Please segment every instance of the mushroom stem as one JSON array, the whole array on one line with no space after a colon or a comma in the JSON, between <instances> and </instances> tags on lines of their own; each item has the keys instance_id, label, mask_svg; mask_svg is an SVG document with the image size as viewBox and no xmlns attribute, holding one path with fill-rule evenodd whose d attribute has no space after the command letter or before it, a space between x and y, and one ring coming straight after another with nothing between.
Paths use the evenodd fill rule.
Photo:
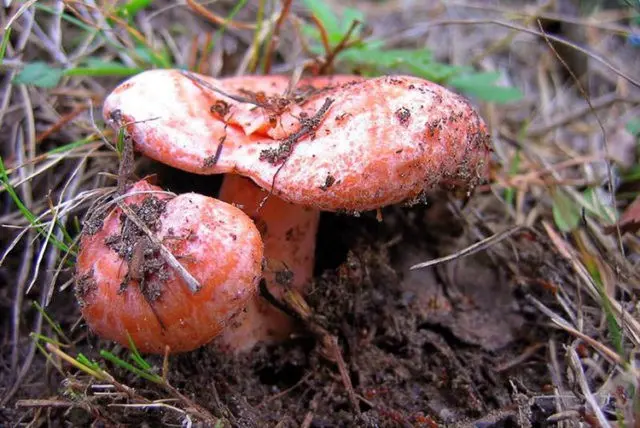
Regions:
<instances>
[{"instance_id":1,"label":"mushroom stem","mask_svg":"<svg viewBox=\"0 0 640 428\"><path fill-rule=\"evenodd\" d=\"M315 242L320 214L319 210L291 204L273 195L269 195L263 206L258 208L268 193L248 179L240 176L228 174L224 178L219 197L223 201L235 204L254 220L262 236L264 244L264 255L267 261L264 277L270 292L278 299L282 299L287 286L305 294L313 274L315 250ZM286 340L295 329L295 325L292 319L266 301L263 297L256 295L247 306L243 314L237 317L234 321L216 341L219 346L228 351L238 353L248 351L260 342L268 344Z\"/></svg>"}]
</instances>

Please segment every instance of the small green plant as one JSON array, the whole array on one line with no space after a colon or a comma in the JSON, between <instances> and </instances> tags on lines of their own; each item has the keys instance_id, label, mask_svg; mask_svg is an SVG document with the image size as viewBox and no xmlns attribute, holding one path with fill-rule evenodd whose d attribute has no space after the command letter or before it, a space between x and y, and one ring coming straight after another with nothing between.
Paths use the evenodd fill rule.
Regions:
<instances>
[{"instance_id":1,"label":"small green plant","mask_svg":"<svg viewBox=\"0 0 640 428\"><path fill-rule=\"evenodd\" d=\"M0 43L0 63L3 61L5 56L7 47L10 39L11 33L11 27L10 27L5 30L4 34Z\"/></svg>"},{"instance_id":2,"label":"small green plant","mask_svg":"<svg viewBox=\"0 0 640 428\"><path fill-rule=\"evenodd\" d=\"M520 168L521 160L521 151L517 150L514 155L509 168L509 176L515 176L518 172ZM509 206L514 206L516 190L514 187L507 187L504 192L504 197L505 203Z\"/></svg>"},{"instance_id":3,"label":"small green plant","mask_svg":"<svg viewBox=\"0 0 640 428\"><path fill-rule=\"evenodd\" d=\"M13 83L31 85L44 88L52 88L57 86L63 77L72 76L89 76L93 77L106 76L116 76L125 77L133 75L151 67L172 67L171 57L165 49L153 49L134 28L128 25L133 17L141 10L151 4L152 0L132 0L112 10L107 19L107 23L122 25L130 34L134 42L133 49L125 46L104 34L106 30L91 26L64 11L60 16L62 20L93 37L100 39L108 46L117 52L125 52L136 62L135 66L127 66L117 61L108 61L95 57L87 57L74 66L65 68L54 66L47 62L37 61L27 63L14 78ZM38 3L34 6L41 12L53 15L59 13L48 6ZM4 56L4 47L8 43L9 31L4 34L0 50L0 61Z\"/></svg>"},{"instance_id":4,"label":"small green plant","mask_svg":"<svg viewBox=\"0 0 640 428\"><path fill-rule=\"evenodd\" d=\"M469 95L489 102L505 103L520 100L524 94L517 88L499 85L500 74L496 72L479 72L470 67L453 66L436 61L430 50L421 48L411 49L387 49L383 40L362 39L361 28L365 21L364 14L356 9L346 8L341 20L324 2L313 0L304 0L304 4L309 8L315 18L316 25L306 24L303 28L304 33L313 41L310 48L314 54L319 55L326 51L327 56L335 55L331 60L357 70L362 74L370 76L390 72L406 72L439 83L449 85Z\"/></svg>"},{"instance_id":5,"label":"small green plant","mask_svg":"<svg viewBox=\"0 0 640 428\"><path fill-rule=\"evenodd\" d=\"M578 228L584 218L589 217L595 218L602 224L608 226L614 224L618 216L617 210L608 203L603 200L596 187L589 187L582 192L573 192L570 194L566 191L559 188L551 189L552 201L552 211L555 224L562 232L571 232Z\"/></svg>"},{"instance_id":6,"label":"small green plant","mask_svg":"<svg viewBox=\"0 0 640 428\"><path fill-rule=\"evenodd\" d=\"M124 360L105 350L100 350L100 355L106 360L132 373L149 381L159 384L163 384L166 380L164 376L158 375L152 365L145 360L139 352L131 337L128 334L128 340L130 348L130 354L129 356L133 364Z\"/></svg>"},{"instance_id":7,"label":"small green plant","mask_svg":"<svg viewBox=\"0 0 640 428\"><path fill-rule=\"evenodd\" d=\"M127 22L131 23L136 15L141 11L150 6L153 2L153 0L130 0L117 7L116 11L116 15L126 20Z\"/></svg>"},{"instance_id":8,"label":"small green plant","mask_svg":"<svg viewBox=\"0 0 640 428\"><path fill-rule=\"evenodd\" d=\"M596 288L602 307L608 327L607 332L610 340L624 365L628 364L628 360L625 354L623 341L624 336L620 322L613 307L612 302L613 297L608 293L604 278L606 274L603 270L604 266L601 261L589 251L581 238L576 235L577 246L583 263Z\"/></svg>"},{"instance_id":9,"label":"small green plant","mask_svg":"<svg viewBox=\"0 0 640 428\"><path fill-rule=\"evenodd\" d=\"M579 225L581 218L581 211L579 207L563 189L554 189L551 191L552 199L552 212L555 224L563 232L569 232L575 230Z\"/></svg>"},{"instance_id":10,"label":"small green plant","mask_svg":"<svg viewBox=\"0 0 640 428\"><path fill-rule=\"evenodd\" d=\"M626 130L631 134L637 138L639 145L640 143L640 118L634 118L636 119L629 120L625 126Z\"/></svg>"},{"instance_id":11,"label":"small green plant","mask_svg":"<svg viewBox=\"0 0 640 428\"><path fill-rule=\"evenodd\" d=\"M144 70L142 68L132 67L127 67L115 61L106 61L96 58L87 58L85 62L77 67L65 69L52 66L48 63L39 61L26 64L13 80L14 84L24 84L31 85L43 88L52 88L57 86L63 77L70 76L132 76Z\"/></svg>"}]
</instances>

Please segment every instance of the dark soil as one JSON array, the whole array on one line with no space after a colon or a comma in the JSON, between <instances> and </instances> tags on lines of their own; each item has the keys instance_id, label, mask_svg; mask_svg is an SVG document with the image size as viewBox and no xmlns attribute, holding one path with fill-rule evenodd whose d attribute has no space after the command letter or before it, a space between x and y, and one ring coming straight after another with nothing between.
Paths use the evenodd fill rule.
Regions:
<instances>
[{"instance_id":1,"label":"dark soil","mask_svg":"<svg viewBox=\"0 0 640 428\"><path fill-rule=\"evenodd\" d=\"M520 402L520 393L543 395L548 378L543 357L509 368L509 363L535 342L538 334L543 334L514 283L503 270L483 254L460 259L437 269L409 271L411 265L434 257L444 248L460 245L464 240L461 228L444 209L442 200L433 202L443 206L387 209L383 213L383 222L379 223L373 215L354 217L325 214L321 224L317 254L317 274L312 292L307 299L313 310L313 320L338 338L361 409L360 416L354 409L335 364L324 357L320 345L303 331L299 337L279 347L260 349L239 358L228 358L207 347L173 360L173 383L220 416L227 415L236 426L299 426L310 420L313 427L348 426L434 426L445 424L488 426L525 426L548 416L544 401ZM438 224L430 224L434 215L439 216ZM454 227L443 227L446 217Z\"/></svg>"}]
</instances>

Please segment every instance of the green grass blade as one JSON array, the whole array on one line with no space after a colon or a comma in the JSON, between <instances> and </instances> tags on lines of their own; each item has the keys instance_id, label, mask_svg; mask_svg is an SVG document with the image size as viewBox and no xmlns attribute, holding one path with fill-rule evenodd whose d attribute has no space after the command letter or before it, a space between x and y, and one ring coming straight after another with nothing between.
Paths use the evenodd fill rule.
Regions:
<instances>
[{"instance_id":1,"label":"green grass blade","mask_svg":"<svg viewBox=\"0 0 640 428\"><path fill-rule=\"evenodd\" d=\"M616 317L613 307L611 303L609 294L606 292L598 266L594 263L588 260L587 259L586 266L595 284L602 303L603 309L608 327L608 332L609 338L614 346L619 356L626 362L626 360L623 343L623 331Z\"/></svg>"},{"instance_id":2,"label":"green grass blade","mask_svg":"<svg viewBox=\"0 0 640 428\"><path fill-rule=\"evenodd\" d=\"M518 148L515 153L510 166L509 171L509 177L512 177L517 174L520 168L521 158L521 152ZM514 206L515 193L516 189L513 187L509 187L505 189L505 196L504 196L506 204L510 206Z\"/></svg>"},{"instance_id":3,"label":"green grass blade","mask_svg":"<svg viewBox=\"0 0 640 428\"><path fill-rule=\"evenodd\" d=\"M57 340L53 339L41 334L38 334L34 332L33 332L29 334L31 338L39 342L39 341L43 341L44 342L49 343L58 347L64 347L68 345L64 344Z\"/></svg>"},{"instance_id":4,"label":"green grass blade","mask_svg":"<svg viewBox=\"0 0 640 428\"><path fill-rule=\"evenodd\" d=\"M133 18L141 11L152 4L154 0L130 0L123 5L117 8L116 13L120 16L124 18L129 19Z\"/></svg>"},{"instance_id":5,"label":"green grass blade","mask_svg":"<svg viewBox=\"0 0 640 428\"><path fill-rule=\"evenodd\" d=\"M64 70L62 75L69 76L83 76L91 77L114 76L122 76L126 77L134 75L144 71L144 68L132 67L125 67L121 65L113 64L115 65L109 65L105 64L104 66L77 67Z\"/></svg>"},{"instance_id":6,"label":"green grass blade","mask_svg":"<svg viewBox=\"0 0 640 428\"><path fill-rule=\"evenodd\" d=\"M130 347L131 357L134 361L142 370L147 371L151 371L152 367L141 355L138 350L133 340L127 331L127 336Z\"/></svg>"},{"instance_id":7,"label":"green grass blade","mask_svg":"<svg viewBox=\"0 0 640 428\"><path fill-rule=\"evenodd\" d=\"M37 301L34 301L33 304L37 311L41 313L41 314L45 320L60 338L61 338L67 343L72 343L69 339L64 333L59 323L53 321L53 320Z\"/></svg>"},{"instance_id":8,"label":"green grass blade","mask_svg":"<svg viewBox=\"0 0 640 428\"><path fill-rule=\"evenodd\" d=\"M101 350L100 355L105 359L116 365L137 375L138 376L155 383L161 384L164 382L162 378L155 374L146 372L119 358L114 355L109 351Z\"/></svg>"},{"instance_id":9,"label":"green grass blade","mask_svg":"<svg viewBox=\"0 0 640 428\"><path fill-rule=\"evenodd\" d=\"M90 360L84 354L80 353L76 356L76 359L79 363L88 367L97 372L103 371L102 370L102 369L98 363L94 361Z\"/></svg>"},{"instance_id":10,"label":"green grass blade","mask_svg":"<svg viewBox=\"0 0 640 428\"><path fill-rule=\"evenodd\" d=\"M0 183L8 193L20 212L32 226L34 226L40 235L46 238L61 251L68 252L75 254L66 244L55 237L54 234L49 234L41 224L35 215L23 203L11 184L1 156L0 157Z\"/></svg>"},{"instance_id":11,"label":"green grass blade","mask_svg":"<svg viewBox=\"0 0 640 428\"><path fill-rule=\"evenodd\" d=\"M234 7L226 18L227 22L231 20L245 7L249 0L240 0ZM212 42L215 44L222 36L226 30L227 25L226 23L220 27L216 32L213 38Z\"/></svg>"},{"instance_id":12,"label":"green grass blade","mask_svg":"<svg viewBox=\"0 0 640 428\"><path fill-rule=\"evenodd\" d=\"M9 28L7 28L2 38L2 40L0 44L0 63L3 61L5 56L12 29L10 26Z\"/></svg>"}]
</instances>

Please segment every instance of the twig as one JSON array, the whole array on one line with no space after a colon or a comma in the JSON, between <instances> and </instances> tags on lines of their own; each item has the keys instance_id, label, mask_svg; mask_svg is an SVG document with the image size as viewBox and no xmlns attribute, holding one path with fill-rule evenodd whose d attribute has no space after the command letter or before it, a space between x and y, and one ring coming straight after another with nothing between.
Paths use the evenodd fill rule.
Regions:
<instances>
[{"instance_id":1,"label":"twig","mask_svg":"<svg viewBox=\"0 0 640 428\"><path fill-rule=\"evenodd\" d=\"M20 160L24 155L32 159L35 155L35 122L30 98L27 90L23 84L18 87L23 99L23 106L27 124L27 131L21 131L23 125L17 125L15 136L19 147L16 151ZM36 348L35 343L31 342L27 354L22 356L21 365L17 373L15 381L0 402L0 406L4 406L17 391L28 372L34 357ZM17 340L19 333L23 299L30 286L25 290L26 276L17 285L15 297L13 304L12 333ZM33 208L33 202L31 182L27 181L21 186L22 198L29 209ZM42 314L38 311L35 316L33 331L40 334L42 326ZM16 364L13 370L17 370L17 341L13 344L12 353L12 365ZM28 165L18 171L22 177L33 171L32 165ZM30 272L32 266L27 266L20 272L26 275ZM33 252L25 253L32 260ZM40 268L37 262L36 269ZM44 303L41 298L40 305ZM26 144L28 149L23 148Z\"/></svg>"},{"instance_id":2,"label":"twig","mask_svg":"<svg viewBox=\"0 0 640 428\"><path fill-rule=\"evenodd\" d=\"M562 374L565 368L561 368L558 357L557 345L555 339L549 339L548 344L548 368L552 383L554 386L554 395L556 412L563 412L567 407L566 399L569 395L563 381Z\"/></svg>"},{"instance_id":3,"label":"twig","mask_svg":"<svg viewBox=\"0 0 640 428\"><path fill-rule=\"evenodd\" d=\"M185 70L180 70L179 72L191 80L205 89L207 89L217 93L233 100L242 103L247 103L252 104L259 107L263 106L248 97L244 97L227 93L220 89L215 87L208 82L205 81L193 73Z\"/></svg>"},{"instance_id":4,"label":"twig","mask_svg":"<svg viewBox=\"0 0 640 428\"><path fill-rule=\"evenodd\" d=\"M361 413L358 399L355 393L348 370L340 349L337 338L324 328L312 319L312 312L308 305L301 295L295 290L286 290L284 296L284 300L289 308L295 312L304 322L308 329L319 339L325 354L328 359L336 363L344 386L351 402L352 406L358 415Z\"/></svg>"},{"instance_id":5,"label":"twig","mask_svg":"<svg viewBox=\"0 0 640 428\"><path fill-rule=\"evenodd\" d=\"M331 52L331 48L327 32L323 24L315 15L311 15L310 19L317 28L320 34L320 38L326 55L328 56Z\"/></svg>"},{"instance_id":6,"label":"twig","mask_svg":"<svg viewBox=\"0 0 640 428\"><path fill-rule=\"evenodd\" d=\"M300 117L301 126L297 131L291 134L281 141L277 149L265 149L260 154L260 160L265 160L274 165L283 164L291 154L294 146L298 141L306 136L312 135L320 125L323 117L327 112L334 101L332 98L326 98L323 104L312 117Z\"/></svg>"},{"instance_id":7,"label":"twig","mask_svg":"<svg viewBox=\"0 0 640 428\"><path fill-rule=\"evenodd\" d=\"M194 11L201 15L203 17L213 23L225 27L231 27L237 29L252 30L256 30L256 24L238 21L222 18L210 11L206 8L200 4L193 0L186 0L186 4Z\"/></svg>"},{"instance_id":8,"label":"twig","mask_svg":"<svg viewBox=\"0 0 640 428\"><path fill-rule=\"evenodd\" d=\"M28 11L28 8L32 6L38 0L29 0L22 4L14 15L10 18L9 19L4 27L4 31L7 31L19 17L23 14ZM24 45L21 46L24 47ZM26 43L26 38L25 41Z\"/></svg>"},{"instance_id":9,"label":"twig","mask_svg":"<svg viewBox=\"0 0 640 428\"><path fill-rule=\"evenodd\" d=\"M84 155L69 176L59 193L58 202L56 206L49 209L52 214L51 224L65 225L69 213L64 211L64 201L68 191L70 196L67 200L73 200L76 195L81 182L83 173L87 162L92 153L97 150L97 147ZM59 249L55 246L51 246L48 260L48 268L45 270L48 277L47 285L43 288L48 288L47 295L45 299L45 306L48 306L52 298L55 287L55 281L59 271L53 270L59 255ZM56 237L59 241L63 241L63 231L60 226L56 232ZM69 247L69 251L65 252L64 259L69 255L73 254L72 247Z\"/></svg>"},{"instance_id":10,"label":"twig","mask_svg":"<svg viewBox=\"0 0 640 428\"><path fill-rule=\"evenodd\" d=\"M53 8L55 13L50 25L49 30L49 36L51 40L57 48L58 52L61 49L62 37L61 27L62 17L64 10L65 5L63 0L55 0Z\"/></svg>"},{"instance_id":11,"label":"twig","mask_svg":"<svg viewBox=\"0 0 640 428\"><path fill-rule=\"evenodd\" d=\"M592 15L585 19L556 13L535 10L535 13L528 12L527 9L521 9L493 6L479 2L447 0L447 5L467 8L480 9L484 11L490 11L497 12L509 17L518 18L539 18L583 26L596 28L616 33L623 36L629 34L631 29L625 26L607 23L603 23L602 18L597 14ZM620 15L612 19L621 19L633 17L633 13L620 13Z\"/></svg>"},{"instance_id":12,"label":"twig","mask_svg":"<svg viewBox=\"0 0 640 428\"><path fill-rule=\"evenodd\" d=\"M530 358L534 355L541 349L545 347L545 344L539 342L531 345L525 348L524 351L514 358L511 359L496 366L494 369L497 372L503 372L521 364Z\"/></svg>"},{"instance_id":13,"label":"twig","mask_svg":"<svg viewBox=\"0 0 640 428\"><path fill-rule=\"evenodd\" d=\"M263 73L266 75L270 73L271 67L271 57L273 53L275 47L276 41L279 37L282 25L288 14L291 8L292 0L282 0L283 6L280 14L275 24L272 35L265 54L265 60L263 69Z\"/></svg>"},{"instance_id":14,"label":"twig","mask_svg":"<svg viewBox=\"0 0 640 428\"><path fill-rule=\"evenodd\" d=\"M601 296L591 276L583 264L578 261L575 255L566 242L562 240L558 234L547 221L543 221L542 225L550 239L555 246L559 254L570 263L578 276L585 284L591 296L599 302L603 297L608 299L609 295ZM609 299L612 308L619 317L624 317L626 322L625 324L630 327L629 332L635 344L640 343L640 323L631 316L616 299Z\"/></svg>"},{"instance_id":15,"label":"twig","mask_svg":"<svg viewBox=\"0 0 640 428\"><path fill-rule=\"evenodd\" d=\"M568 348L569 362L575 373L578 383L587 403L591 406L602 428L611 428L611 425L603 413L594 396L591 392L580 360L574 347L572 346Z\"/></svg>"},{"instance_id":16,"label":"twig","mask_svg":"<svg viewBox=\"0 0 640 428\"><path fill-rule=\"evenodd\" d=\"M235 76L242 76L247 74L247 71L251 65L256 59L260 46L264 43L276 22L278 16L277 12L271 15L268 19L264 19L260 21L260 25L256 29L252 43L245 52L234 73Z\"/></svg>"},{"instance_id":17,"label":"twig","mask_svg":"<svg viewBox=\"0 0 640 428\"><path fill-rule=\"evenodd\" d=\"M258 408L262 407L271 402L275 400L288 394L299 387L303 384L313 375L313 371L309 371L298 381L290 387L271 396L267 397L261 402L254 407Z\"/></svg>"},{"instance_id":18,"label":"twig","mask_svg":"<svg viewBox=\"0 0 640 428\"><path fill-rule=\"evenodd\" d=\"M566 125L585 116L591 112L607 108L616 103L626 103L636 105L640 104L640 98L624 98L615 93L610 93L591 101L591 104L579 109L573 109L565 114L560 114L550 123L539 126L532 126L527 131L527 137L532 137L534 138L541 137L550 132Z\"/></svg>"},{"instance_id":19,"label":"twig","mask_svg":"<svg viewBox=\"0 0 640 428\"><path fill-rule=\"evenodd\" d=\"M195 294L201 289L201 285L199 283L178 261L175 257L164 245L139 218L134 211L121 201L117 201L118 206L136 226L142 230L153 243L157 246L167 262L172 268L178 272L185 282L190 291Z\"/></svg>"},{"instance_id":20,"label":"twig","mask_svg":"<svg viewBox=\"0 0 640 428\"><path fill-rule=\"evenodd\" d=\"M60 46L53 41L49 37L40 26L36 23L33 27L33 32L38 41L38 44L42 46L55 60L67 67L72 66L71 62L65 54L61 51ZM32 13L30 11L26 11L24 15Z\"/></svg>"},{"instance_id":21,"label":"twig","mask_svg":"<svg viewBox=\"0 0 640 428\"><path fill-rule=\"evenodd\" d=\"M276 149L265 149L260 154L260 160L266 160L274 165L281 164L273 176L271 185L268 193L259 204L257 211L260 211L270 196L272 195L275 188L275 182L277 177L285 165L292 152L295 145L300 139L308 135L312 135L322 122L322 118L326 114L334 100L331 98L326 98L323 104L317 112L310 118L306 117L301 119L301 125L298 130L284 139Z\"/></svg>"},{"instance_id":22,"label":"twig","mask_svg":"<svg viewBox=\"0 0 640 428\"><path fill-rule=\"evenodd\" d=\"M598 352L610 362L624 367L625 363L617 353L603 344L576 329L565 319L558 315L534 297L530 295L526 295L525 298L550 319L553 324L585 342ZM637 378L640 374L637 370L636 370L629 367Z\"/></svg>"},{"instance_id":23,"label":"twig","mask_svg":"<svg viewBox=\"0 0 640 428\"><path fill-rule=\"evenodd\" d=\"M22 407L31 408L36 407L59 408L63 408L79 406L77 402L69 400L69 401L56 400L52 399L25 399L16 401L15 406L18 407Z\"/></svg>"},{"instance_id":24,"label":"twig","mask_svg":"<svg viewBox=\"0 0 640 428\"><path fill-rule=\"evenodd\" d=\"M184 395L166 381L162 384L166 390L177 398L185 404L187 408L185 412L193 414L202 418L217 427L220 420L216 418L207 410Z\"/></svg>"},{"instance_id":25,"label":"twig","mask_svg":"<svg viewBox=\"0 0 640 428\"><path fill-rule=\"evenodd\" d=\"M115 33L103 15L101 9L96 5L95 0L86 0L86 4L81 6L90 8L94 11L93 16L100 28L103 28L102 34L107 40L115 46L119 46L121 45L115 35ZM126 50L119 49L115 51L124 64L129 67L135 67L136 65L135 61L128 55Z\"/></svg>"},{"instance_id":26,"label":"twig","mask_svg":"<svg viewBox=\"0 0 640 428\"><path fill-rule=\"evenodd\" d=\"M84 112L89 106L85 104L75 108L70 112L61 117L58 121L42 132L37 136L36 140L36 144L39 144L47 138L53 133L57 132L78 116Z\"/></svg>"},{"instance_id":27,"label":"twig","mask_svg":"<svg viewBox=\"0 0 640 428\"><path fill-rule=\"evenodd\" d=\"M347 43L349 40L354 30L360 25L360 21L354 20L351 24L348 30L340 41L327 55L323 64L319 70L319 74L322 74L328 71L332 65L337 55L347 47Z\"/></svg>"},{"instance_id":28,"label":"twig","mask_svg":"<svg viewBox=\"0 0 640 428\"><path fill-rule=\"evenodd\" d=\"M358 399L353 387L346 364L344 360L336 337L319 324L313 320L313 313L304 299L296 290L285 290L284 298L284 302L281 302L272 295L269 290L264 279L260 283L260 294L271 304L288 315L303 322L309 331L314 334L321 344L325 357L337 365L344 386L350 401L354 409L358 415L361 413Z\"/></svg>"},{"instance_id":29,"label":"twig","mask_svg":"<svg viewBox=\"0 0 640 428\"><path fill-rule=\"evenodd\" d=\"M495 234L465 248L453 254L432 260L416 264L410 267L410 270L420 269L429 267L454 260L458 258L468 256L488 248L490 245L494 245L502 241L522 229L522 226L516 226L502 232Z\"/></svg>"}]
</instances>

